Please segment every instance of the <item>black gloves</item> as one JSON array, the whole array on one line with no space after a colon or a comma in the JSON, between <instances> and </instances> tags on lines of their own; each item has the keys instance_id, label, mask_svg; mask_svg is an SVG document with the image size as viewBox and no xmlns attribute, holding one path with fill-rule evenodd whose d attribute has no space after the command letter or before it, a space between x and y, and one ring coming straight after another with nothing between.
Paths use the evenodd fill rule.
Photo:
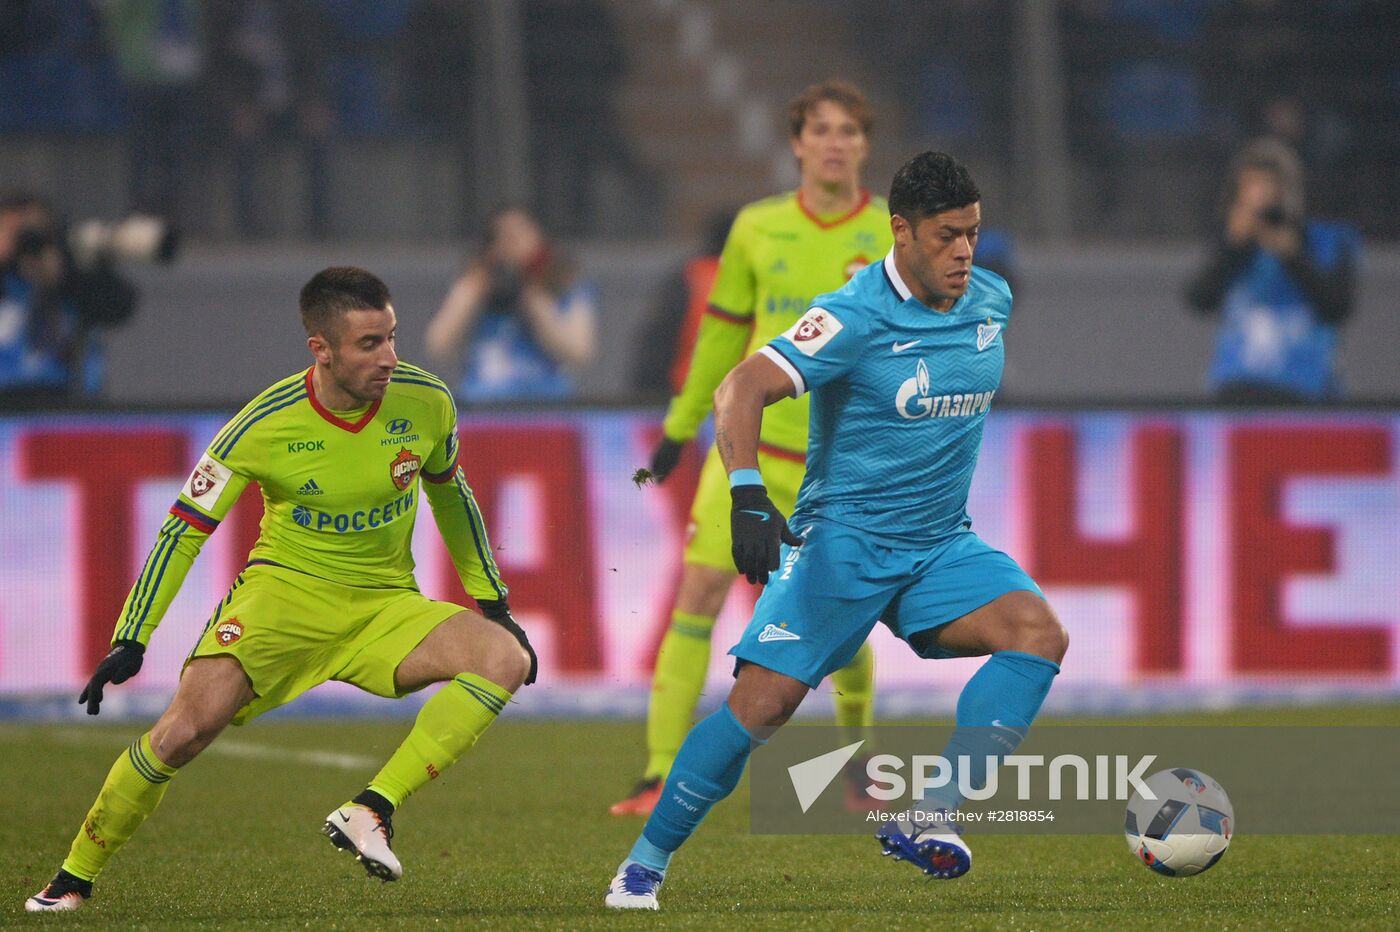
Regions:
<instances>
[{"instance_id":1,"label":"black gloves","mask_svg":"<svg viewBox=\"0 0 1400 932\"><path fill-rule=\"evenodd\" d=\"M117 640L110 651L99 663L90 679L78 698L78 704L87 704L87 715L98 715L103 697L103 688L107 683L120 684L136 675L142 666L145 645L136 640Z\"/></svg>"},{"instance_id":2,"label":"black gloves","mask_svg":"<svg viewBox=\"0 0 1400 932\"><path fill-rule=\"evenodd\" d=\"M686 443L663 436L653 453L650 466L653 482L661 483L675 468L684 449Z\"/></svg>"},{"instance_id":3,"label":"black gloves","mask_svg":"<svg viewBox=\"0 0 1400 932\"><path fill-rule=\"evenodd\" d=\"M789 529L785 519L767 496L765 487L761 485L739 485L731 488L732 507L731 514L732 555L737 571L746 577L750 583L766 583L770 572L778 568L781 542L798 547L804 542Z\"/></svg>"},{"instance_id":4,"label":"black gloves","mask_svg":"<svg viewBox=\"0 0 1400 932\"><path fill-rule=\"evenodd\" d=\"M506 598L495 600L486 600L478 599L477 603L484 617L500 625L512 634L529 655L530 667L523 685L532 685L536 680L538 669L538 659L524 631L512 618Z\"/></svg>"}]
</instances>

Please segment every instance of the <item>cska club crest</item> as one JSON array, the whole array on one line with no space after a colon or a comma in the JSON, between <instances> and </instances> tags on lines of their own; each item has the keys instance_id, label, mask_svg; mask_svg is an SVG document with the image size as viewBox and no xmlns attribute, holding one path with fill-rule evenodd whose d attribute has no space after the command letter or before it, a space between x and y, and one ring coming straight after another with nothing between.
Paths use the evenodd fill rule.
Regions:
<instances>
[{"instance_id":1,"label":"cska club crest","mask_svg":"<svg viewBox=\"0 0 1400 932\"><path fill-rule=\"evenodd\" d=\"M390 464L391 479L397 488L402 491L408 489L413 483L416 478L421 467L421 458L407 449L402 449Z\"/></svg>"},{"instance_id":2,"label":"cska club crest","mask_svg":"<svg viewBox=\"0 0 1400 932\"><path fill-rule=\"evenodd\" d=\"M215 639L222 646L227 647L238 641L243 633L243 626L237 618L229 618L218 625L215 630Z\"/></svg>"}]
</instances>

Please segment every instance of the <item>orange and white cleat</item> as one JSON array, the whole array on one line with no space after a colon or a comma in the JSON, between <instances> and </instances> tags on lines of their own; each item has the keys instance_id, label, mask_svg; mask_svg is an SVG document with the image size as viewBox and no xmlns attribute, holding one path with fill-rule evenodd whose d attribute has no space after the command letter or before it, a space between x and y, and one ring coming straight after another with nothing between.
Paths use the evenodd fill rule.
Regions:
<instances>
[{"instance_id":1,"label":"orange and white cleat","mask_svg":"<svg viewBox=\"0 0 1400 932\"><path fill-rule=\"evenodd\" d=\"M846 811L854 813L867 813L881 810L887 804L875 799L868 794L869 779L867 775L867 766L868 756L862 755L849 762L844 771L844 804Z\"/></svg>"},{"instance_id":2,"label":"orange and white cleat","mask_svg":"<svg viewBox=\"0 0 1400 932\"><path fill-rule=\"evenodd\" d=\"M403 873L401 864L389 845L394 831L391 822L367 806L355 803L348 803L327 815L322 831L336 847L353 853L369 875L387 882L399 880Z\"/></svg>"},{"instance_id":3,"label":"orange and white cleat","mask_svg":"<svg viewBox=\"0 0 1400 932\"><path fill-rule=\"evenodd\" d=\"M630 815L649 816L659 801L663 787L663 779L658 777L640 779L628 797L612 805L609 809L610 814L616 816L626 816Z\"/></svg>"}]
</instances>

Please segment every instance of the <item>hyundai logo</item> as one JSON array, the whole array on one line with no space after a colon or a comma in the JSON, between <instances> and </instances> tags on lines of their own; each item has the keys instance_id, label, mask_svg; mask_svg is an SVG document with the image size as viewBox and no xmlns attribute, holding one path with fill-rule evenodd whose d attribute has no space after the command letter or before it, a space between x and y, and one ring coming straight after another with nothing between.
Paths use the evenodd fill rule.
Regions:
<instances>
[{"instance_id":1,"label":"hyundai logo","mask_svg":"<svg viewBox=\"0 0 1400 932\"><path fill-rule=\"evenodd\" d=\"M386 426L387 433L394 435L399 435L408 432L411 428L411 421L401 418L397 418L390 421Z\"/></svg>"}]
</instances>

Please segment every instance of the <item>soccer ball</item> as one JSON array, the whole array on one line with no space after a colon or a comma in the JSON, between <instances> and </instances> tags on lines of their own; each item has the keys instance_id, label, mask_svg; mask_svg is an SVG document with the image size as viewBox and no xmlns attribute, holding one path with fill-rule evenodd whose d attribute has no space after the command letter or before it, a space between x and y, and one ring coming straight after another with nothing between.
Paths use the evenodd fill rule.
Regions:
<instances>
[{"instance_id":1,"label":"soccer ball","mask_svg":"<svg viewBox=\"0 0 1400 932\"><path fill-rule=\"evenodd\" d=\"M1227 849L1234 831L1233 807L1222 786L1207 774L1187 768L1175 768L1154 773L1142 783L1158 798L1148 799L1136 792L1127 804L1125 834L1129 848L1142 863L1158 873L1170 876L1189 876L1203 872L1217 863Z\"/></svg>"}]
</instances>

